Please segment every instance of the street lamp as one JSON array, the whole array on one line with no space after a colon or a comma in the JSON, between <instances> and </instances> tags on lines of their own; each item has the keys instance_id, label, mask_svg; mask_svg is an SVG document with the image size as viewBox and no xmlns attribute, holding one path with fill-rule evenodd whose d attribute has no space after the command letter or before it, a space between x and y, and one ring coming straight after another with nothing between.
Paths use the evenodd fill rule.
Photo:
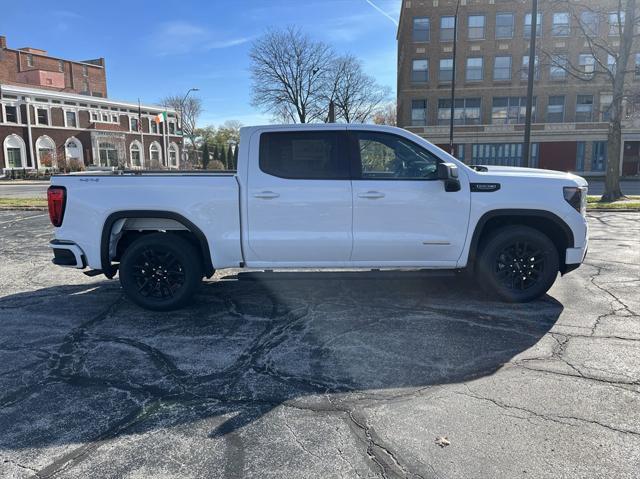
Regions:
<instances>
[{"instance_id":1,"label":"street lamp","mask_svg":"<svg viewBox=\"0 0 640 479\"><path fill-rule=\"evenodd\" d=\"M527 100L525 118L525 123L522 167L530 167L530 153L531 147L530 143L531 126L533 91L533 85L536 63L535 58L537 30L537 0L532 0L531 27L531 37L530 42L527 87Z\"/></svg>"},{"instance_id":2,"label":"street lamp","mask_svg":"<svg viewBox=\"0 0 640 479\"><path fill-rule=\"evenodd\" d=\"M460 0L457 0L454 18L453 41L452 64L451 94L450 97L450 120L449 143L449 150L451 155L454 155L454 138L453 140L455 101L455 86L456 64L457 28L458 13L460 4Z\"/></svg>"}]
</instances>

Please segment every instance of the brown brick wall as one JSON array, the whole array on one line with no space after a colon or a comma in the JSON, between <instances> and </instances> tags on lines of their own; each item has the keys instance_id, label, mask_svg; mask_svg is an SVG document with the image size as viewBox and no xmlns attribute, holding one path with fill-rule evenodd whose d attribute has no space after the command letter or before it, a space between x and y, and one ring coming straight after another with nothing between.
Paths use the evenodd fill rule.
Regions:
<instances>
[{"instance_id":1,"label":"brown brick wall","mask_svg":"<svg viewBox=\"0 0 640 479\"><path fill-rule=\"evenodd\" d=\"M20 50L0 47L0 83L10 84L77 93L85 93L84 79L88 81L89 93L103 97L107 97L106 71L104 59L99 59L100 65L88 64L32 53L33 67L27 64L28 53ZM45 84L38 84L24 83L25 78L20 78L20 73L32 70L43 70L49 72L59 72L59 62L63 63L64 77L64 88L53 88Z\"/></svg>"}]
</instances>

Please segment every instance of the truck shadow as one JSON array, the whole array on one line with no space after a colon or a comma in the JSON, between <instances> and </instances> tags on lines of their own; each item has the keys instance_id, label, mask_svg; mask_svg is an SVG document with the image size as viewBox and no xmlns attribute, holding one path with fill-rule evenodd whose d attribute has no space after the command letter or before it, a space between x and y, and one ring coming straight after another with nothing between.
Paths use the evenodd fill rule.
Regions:
<instances>
[{"instance_id":1,"label":"truck shadow","mask_svg":"<svg viewBox=\"0 0 640 479\"><path fill-rule=\"evenodd\" d=\"M424 277L409 273L259 273L232 275L204 284L192 305L174 313L155 313L142 310L123 299L118 283L104 281L81 286L59 286L0 298L0 323L4 332L0 341L0 427L5 431L0 439L0 449L19 449L93 440L206 420L212 437L227 435L249 424L284 403L312 408L356 398L374 401L437 385L459 382L492 374L516 355L536 344L554 325L564 307L550 295L529 304L508 304L490 301L474 287L456 279Z\"/></svg>"}]
</instances>

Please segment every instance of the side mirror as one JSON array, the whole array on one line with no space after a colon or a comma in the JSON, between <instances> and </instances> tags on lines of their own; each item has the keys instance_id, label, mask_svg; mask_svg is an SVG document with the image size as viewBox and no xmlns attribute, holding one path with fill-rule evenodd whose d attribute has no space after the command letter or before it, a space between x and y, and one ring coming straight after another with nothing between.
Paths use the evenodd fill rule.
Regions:
<instances>
[{"instance_id":1,"label":"side mirror","mask_svg":"<svg viewBox=\"0 0 640 479\"><path fill-rule=\"evenodd\" d=\"M439 163L437 166L438 179L443 180L444 182L445 191L450 192L455 192L461 189L458 172L458 168L455 164L451 163Z\"/></svg>"}]
</instances>

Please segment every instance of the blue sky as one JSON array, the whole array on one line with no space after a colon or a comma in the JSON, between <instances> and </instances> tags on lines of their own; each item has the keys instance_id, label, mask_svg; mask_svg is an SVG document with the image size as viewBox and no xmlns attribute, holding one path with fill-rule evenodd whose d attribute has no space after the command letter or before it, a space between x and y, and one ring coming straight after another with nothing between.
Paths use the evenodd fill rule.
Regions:
<instances>
[{"instance_id":1,"label":"blue sky","mask_svg":"<svg viewBox=\"0 0 640 479\"><path fill-rule=\"evenodd\" d=\"M250 85L248 53L252 41L270 27L299 26L314 38L329 43L339 52L352 53L362 59L366 71L395 92L396 78L396 26L401 0L266 0L154 1L50 1L6 1L0 22L0 35L6 35L9 48L29 46L48 50L50 55L79 60L104 56L107 63L109 98L154 103L165 95L185 92L191 87L197 87L205 105L201 124L219 124L228 119L236 119L248 125L270 120L250 105Z\"/></svg>"}]
</instances>

